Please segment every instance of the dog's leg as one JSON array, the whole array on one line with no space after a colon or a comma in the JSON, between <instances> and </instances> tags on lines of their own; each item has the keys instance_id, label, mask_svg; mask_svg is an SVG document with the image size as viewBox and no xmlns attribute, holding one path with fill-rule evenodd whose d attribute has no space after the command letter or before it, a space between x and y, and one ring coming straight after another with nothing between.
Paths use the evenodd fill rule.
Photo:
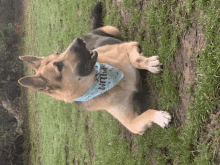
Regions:
<instances>
[{"instance_id":1,"label":"dog's leg","mask_svg":"<svg viewBox=\"0 0 220 165\"><path fill-rule=\"evenodd\" d=\"M148 110L140 115L139 116L135 113L133 111L129 105L127 108L123 107L123 104L119 105L121 106L114 107L107 111L110 113L116 118L128 129L133 133L141 135L143 135L146 129L151 126L152 122L153 122L164 128L169 124L171 117L168 112L153 110L152 109Z\"/></svg>"},{"instance_id":2,"label":"dog's leg","mask_svg":"<svg viewBox=\"0 0 220 165\"><path fill-rule=\"evenodd\" d=\"M153 56L148 58L139 53L138 44L137 42L131 42L127 43L127 50L130 61L135 68L140 69L144 69L148 70L153 73L159 73L161 71L160 66L161 64L158 59L158 56Z\"/></svg>"},{"instance_id":3,"label":"dog's leg","mask_svg":"<svg viewBox=\"0 0 220 165\"><path fill-rule=\"evenodd\" d=\"M145 111L145 112L138 116L134 119L132 121L132 126L136 128L134 129L138 129L138 133L139 135L143 135L146 129L151 126L152 122L153 122L159 125L160 127L165 128L169 123L171 119L171 117L169 113L164 111L159 111L150 109L150 110Z\"/></svg>"}]
</instances>

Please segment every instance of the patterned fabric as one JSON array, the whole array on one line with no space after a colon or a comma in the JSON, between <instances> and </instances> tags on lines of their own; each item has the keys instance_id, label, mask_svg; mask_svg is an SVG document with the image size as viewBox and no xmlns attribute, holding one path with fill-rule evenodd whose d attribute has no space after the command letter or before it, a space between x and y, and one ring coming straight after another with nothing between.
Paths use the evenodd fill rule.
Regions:
<instances>
[{"instance_id":1,"label":"patterned fabric","mask_svg":"<svg viewBox=\"0 0 220 165\"><path fill-rule=\"evenodd\" d=\"M104 63L96 63L95 65L95 69L97 70L95 78L95 81L93 85L87 92L80 97L74 100L75 101L87 101L107 91L116 85L124 76L123 72L120 71L120 70L109 65Z\"/></svg>"}]
</instances>

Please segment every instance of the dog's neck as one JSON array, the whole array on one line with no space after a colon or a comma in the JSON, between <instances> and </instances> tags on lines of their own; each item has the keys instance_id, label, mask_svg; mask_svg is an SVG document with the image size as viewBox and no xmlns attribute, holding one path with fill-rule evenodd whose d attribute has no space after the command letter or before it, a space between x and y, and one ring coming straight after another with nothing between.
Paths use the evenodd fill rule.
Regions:
<instances>
[{"instance_id":1,"label":"dog's neck","mask_svg":"<svg viewBox=\"0 0 220 165\"><path fill-rule=\"evenodd\" d=\"M124 76L124 74L118 69L111 66L107 64L101 63L102 64L96 63L95 67L97 72L96 73L95 77L95 81L91 87L84 93L81 96L74 100L75 101L87 101L109 90L117 84Z\"/></svg>"},{"instance_id":2,"label":"dog's neck","mask_svg":"<svg viewBox=\"0 0 220 165\"><path fill-rule=\"evenodd\" d=\"M92 71L92 72L89 76L81 77L80 81L79 79L80 86L79 84L80 88L76 90L78 91L77 92L73 92L74 94L77 93L77 96L72 97L75 98L74 100L79 97L86 93L93 85L95 82L96 73L96 69L94 67L94 71Z\"/></svg>"}]
</instances>

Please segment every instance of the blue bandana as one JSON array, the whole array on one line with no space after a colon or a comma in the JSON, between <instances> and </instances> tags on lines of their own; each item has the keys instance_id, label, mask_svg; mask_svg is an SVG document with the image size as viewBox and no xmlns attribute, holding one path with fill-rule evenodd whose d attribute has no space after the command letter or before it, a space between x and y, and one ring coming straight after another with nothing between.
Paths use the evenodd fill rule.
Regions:
<instances>
[{"instance_id":1,"label":"blue bandana","mask_svg":"<svg viewBox=\"0 0 220 165\"><path fill-rule=\"evenodd\" d=\"M124 76L123 72L120 71L120 70L109 65L104 63L97 63L95 64L95 68L97 71L95 77L95 81L92 87L84 94L80 97L74 100L75 101L86 101L91 99L107 91L116 85Z\"/></svg>"}]
</instances>

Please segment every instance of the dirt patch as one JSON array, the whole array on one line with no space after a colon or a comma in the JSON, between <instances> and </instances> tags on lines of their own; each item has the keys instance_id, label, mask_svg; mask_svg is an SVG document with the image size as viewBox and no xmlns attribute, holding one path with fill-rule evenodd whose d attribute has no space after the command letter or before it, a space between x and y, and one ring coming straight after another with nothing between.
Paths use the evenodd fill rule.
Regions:
<instances>
[{"instance_id":1,"label":"dirt patch","mask_svg":"<svg viewBox=\"0 0 220 165\"><path fill-rule=\"evenodd\" d=\"M15 29L16 33L20 34L24 32L24 20L25 22L24 12L26 7L30 1L31 0L19 0L15 1L15 23L14 21Z\"/></svg>"},{"instance_id":2,"label":"dirt patch","mask_svg":"<svg viewBox=\"0 0 220 165\"><path fill-rule=\"evenodd\" d=\"M117 0L113 2L117 7L121 16L121 22L123 25L127 25L129 22L129 20L131 16L131 12L128 10L127 10L122 6L123 0ZM137 4L136 4L135 8L136 7L143 11L148 7L151 2L152 1L146 0L148 1L141 1Z\"/></svg>"},{"instance_id":3,"label":"dirt patch","mask_svg":"<svg viewBox=\"0 0 220 165\"><path fill-rule=\"evenodd\" d=\"M127 142L130 146L131 151L132 153L136 153L137 151L137 149L135 141L135 135L132 133L127 129L119 123L119 136L123 136L125 138Z\"/></svg>"},{"instance_id":4,"label":"dirt patch","mask_svg":"<svg viewBox=\"0 0 220 165\"><path fill-rule=\"evenodd\" d=\"M21 91L20 86L17 81L23 74L23 66L22 62L18 59L18 55L20 50L20 40L21 42L20 36L23 31L22 26L24 19L23 12L24 0L19 0L15 1L11 0L9 1L1 1L0 23L8 28L2 28L1 31L4 39L1 40L1 41L5 47L5 51L1 56L2 63L1 66L4 71L5 72L1 72L0 93L0 104L2 107L0 107L0 111L3 106L7 111L15 117L18 123L16 131L18 132L19 128L23 122L23 118L21 112L20 105L20 101ZM13 121L7 118L4 120ZM4 122L4 125L7 126L7 122Z\"/></svg>"},{"instance_id":5,"label":"dirt patch","mask_svg":"<svg viewBox=\"0 0 220 165\"><path fill-rule=\"evenodd\" d=\"M9 13L14 15L12 21L11 19L11 23L14 23L14 30L16 34L16 36L7 36L13 38L17 38L16 42L13 43L12 47L16 47L15 51L13 52L12 53L14 57L9 59L12 61L8 65L12 65L16 64L14 68L12 66L12 71L9 70L7 73L10 77L10 79L8 80L1 80L0 86L1 92L0 96L1 104L6 110L15 117L18 123L17 126L17 132L19 132L21 124L23 123L23 119L21 110L21 106L23 103L21 97L20 85L17 82L20 77L23 76L23 67L22 62L18 59L18 55L21 48L21 40L19 36L23 35L24 29L23 25L24 19L24 6L27 1L28 0L19 0L15 1L10 1L10 3L6 3L5 1L4 5L5 9L9 6L12 5L14 9ZM3 23L8 23L3 20L2 19ZM8 59L5 60L9 61Z\"/></svg>"},{"instance_id":6,"label":"dirt patch","mask_svg":"<svg viewBox=\"0 0 220 165\"><path fill-rule=\"evenodd\" d=\"M179 79L179 93L181 94L181 98L180 103L177 109L176 110L177 120L180 121L179 126L180 126L185 123L186 117L186 112L188 111L188 107L189 102L194 96L194 89L197 75L196 71L197 61L196 59L198 55L198 53L202 48L204 44L204 42L201 35L202 31L202 27L197 24L198 23L193 23L191 27L188 30L185 35L180 41L181 46L176 56L176 60L174 68L178 73L179 70L182 74Z\"/></svg>"},{"instance_id":7,"label":"dirt patch","mask_svg":"<svg viewBox=\"0 0 220 165\"><path fill-rule=\"evenodd\" d=\"M77 13L78 18L79 20L82 14L82 11L79 7Z\"/></svg>"},{"instance_id":8,"label":"dirt patch","mask_svg":"<svg viewBox=\"0 0 220 165\"><path fill-rule=\"evenodd\" d=\"M117 6L118 9L121 16L121 23L124 25L128 24L129 18L131 17L131 13L127 10L122 7L123 0L117 0L112 3Z\"/></svg>"},{"instance_id":9,"label":"dirt patch","mask_svg":"<svg viewBox=\"0 0 220 165\"><path fill-rule=\"evenodd\" d=\"M1 59L5 65L1 65L5 72L4 75L6 76L1 76L0 91L0 113L4 114L3 119L5 119L1 121L1 131L3 141L0 142L0 162L5 165L12 164L23 164L22 154L24 151L23 145L24 141L24 136L21 132L21 126L23 122L23 116L22 111L23 103L21 97L21 93L20 86L17 81L23 74L23 67L22 63L18 58L19 52L21 48L20 37L24 31L23 24L24 18L23 14L24 8L24 4L27 0L10 0L6 1L1 1L0 23L8 28L3 29L2 33L7 40L3 40L9 53L2 54ZM4 78L8 76L10 78Z\"/></svg>"}]
</instances>

